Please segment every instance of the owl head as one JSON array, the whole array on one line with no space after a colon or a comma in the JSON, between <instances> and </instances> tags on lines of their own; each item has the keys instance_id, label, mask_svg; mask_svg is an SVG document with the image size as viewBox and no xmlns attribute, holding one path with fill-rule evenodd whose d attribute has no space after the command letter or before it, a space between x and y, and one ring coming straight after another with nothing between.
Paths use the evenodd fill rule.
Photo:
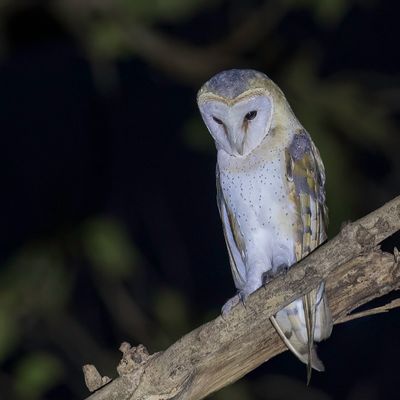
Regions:
<instances>
[{"instance_id":1,"label":"owl head","mask_svg":"<svg viewBox=\"0 0 400 400\"><path fill-rule=\"evenodd\" d=\"M281 110L283 105L287 105L286 111L292 114L283 94L277 86L263 73L253 70L232 69L218 73L205 83L198 92L197 101L203 119L218 148L233 156L245 156L252 152L263 140L273 127L275 121L273 117L277 109Z\"/></svg>"}]
</instances>

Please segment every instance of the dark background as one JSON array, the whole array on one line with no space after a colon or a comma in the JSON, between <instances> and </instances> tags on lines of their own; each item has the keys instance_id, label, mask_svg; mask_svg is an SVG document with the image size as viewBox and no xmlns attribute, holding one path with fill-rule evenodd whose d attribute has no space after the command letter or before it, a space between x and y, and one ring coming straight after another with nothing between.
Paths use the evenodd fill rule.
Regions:
<instances>
[{"instance_id":1,"label":"dark background","mask_svg":"<svg viewBox=\"0 0 400 400\"><path fill-rule=\"evenodd\" d=\"M330 237L337 233L342 223L362 216L398 194L400 175L399 147L400 99L399 4L396 0L374 1L339 0L323 1L148 0L96 0L6 1L0 7L0 222L0 399L79 399L87 396L80 367L86 362L94 363L102 373L114 377L121 341L145 344L151 352L162 350L195 327L217 316L224 301L235 293L215 200L215 153L213 144L199 117L194 96L201 84L216 72L231 67L251 67L265 72L283 89L297 116L315 140L326 166L328 203L330 210ZM400 351L400 312L396 309L387 314L366 318L335 327L331 338L318 348L328 371L314 374L309 388L305 384L305 367L287 351L210 398L223 399L397 399ZM385 241L384 248L391 251L400 241L398 236Z\"/></svg>"}]
</instances>

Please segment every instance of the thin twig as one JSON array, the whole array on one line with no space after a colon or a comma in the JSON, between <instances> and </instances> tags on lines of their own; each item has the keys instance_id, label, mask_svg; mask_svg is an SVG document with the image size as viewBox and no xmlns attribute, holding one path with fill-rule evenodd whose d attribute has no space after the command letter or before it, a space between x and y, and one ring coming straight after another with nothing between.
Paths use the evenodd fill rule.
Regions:
<instances>
[{"instance_id":1,"label":"thin twig","mask_svg":"<svg viewBox=\"0 0 400 400\"><path fill-rule=\"evenodd\" d=\"M396 299L383 306L378 307L366 310L361 312L350 314L346 316L341 318L334 323L338 324L343 323L356 319L374 315L382 313L386 313L392 309L400 307L400 299Z\"/></svg>"}]
</instances>

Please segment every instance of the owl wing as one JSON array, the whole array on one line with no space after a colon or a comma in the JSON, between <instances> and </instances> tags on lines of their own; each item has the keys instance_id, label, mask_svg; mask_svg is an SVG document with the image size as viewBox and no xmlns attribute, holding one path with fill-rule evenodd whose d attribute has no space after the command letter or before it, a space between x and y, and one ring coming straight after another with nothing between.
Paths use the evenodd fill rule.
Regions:
<instances>
[{"instance_id":1,"label":"owl wing","mask_svg":"<svg viewBox=\"0 0 400 400\"><path fill-rule=\"evenodd\" d=\"M291 144L286 151L286 174L289 185L290 197L297 211L298 226L295 253L298 262L322 243L326 238L326 232L328 220L324 186L325 182L325 173L323 164L318 151L308 134L305 130L300 130L295 134ZM297 357L308 365L308 379L311 375L311 367L322 371L323 365L316 353L313 340L319 341L330 336L332 325L331 317L324 292L324 284L322 283L319 288L313 290L302 298L291 303L277 314L273 322L284 341Z\"/></svg>"},{"instance_id":2,"label":"owl wing","mask_svg":"<svg viewBox=\"0 0 400 400\"><path fill-rule=\"evenodd\" d=\"M245 251L245 247L243 237L238 222L226 203L223 196L220 181L220 174L217 166L216 172L217 202L219 211L223 226L223 231L229 255L230 263L235 286L239 289L245 285L245 276L246 278L245 266L243 262Z\"/></svg>"},{"instance_id":3,"label":"owl wing","mask_svg":"<svg viewBox=\"0 0 400 400\"><path fill-rule=\"evenodd\" d=\"M300 130L294 137L289 147L286 152L286 175L289 182L290 197L294 204L297 211L299 224L299 230L297 234L299 240L296 249L296 257L297 261L301 260L322 243L326 238L326 232L328 221L328 211L325 202L325 170L318 150L305 130Z\"/></svg>"}]
</instances>

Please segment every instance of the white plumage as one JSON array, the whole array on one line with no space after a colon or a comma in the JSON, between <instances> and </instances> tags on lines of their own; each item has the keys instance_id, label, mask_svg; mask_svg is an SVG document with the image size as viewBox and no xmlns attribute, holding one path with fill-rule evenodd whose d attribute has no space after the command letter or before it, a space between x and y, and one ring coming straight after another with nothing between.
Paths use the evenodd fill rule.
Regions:
<instances>
[{"instance_id":1,"label":"white plumage","mask_svg":"<svg viewBox=\"0 0 400 400\"><path fill-rule=\"evenodd\" d=\"M218 152L219 183L221 190L220 209L228 208L235 217L239 229L244 242L245 253L237 263L243 261L247 268L242 268L242 280L245 284L236 284L237 288L249 294L262 285L262 274L282 265L290 265L295 262L293 230L292 224L296 224L296 212L288 197L288 191L282 179L285 169L284 158L279 156L283 149L281 146L267 149L269 143L266 139L261 145L245 158L233 157L222 151ZM224 216L224 226L230 227Z\"/></svg>"}]
</instances>

